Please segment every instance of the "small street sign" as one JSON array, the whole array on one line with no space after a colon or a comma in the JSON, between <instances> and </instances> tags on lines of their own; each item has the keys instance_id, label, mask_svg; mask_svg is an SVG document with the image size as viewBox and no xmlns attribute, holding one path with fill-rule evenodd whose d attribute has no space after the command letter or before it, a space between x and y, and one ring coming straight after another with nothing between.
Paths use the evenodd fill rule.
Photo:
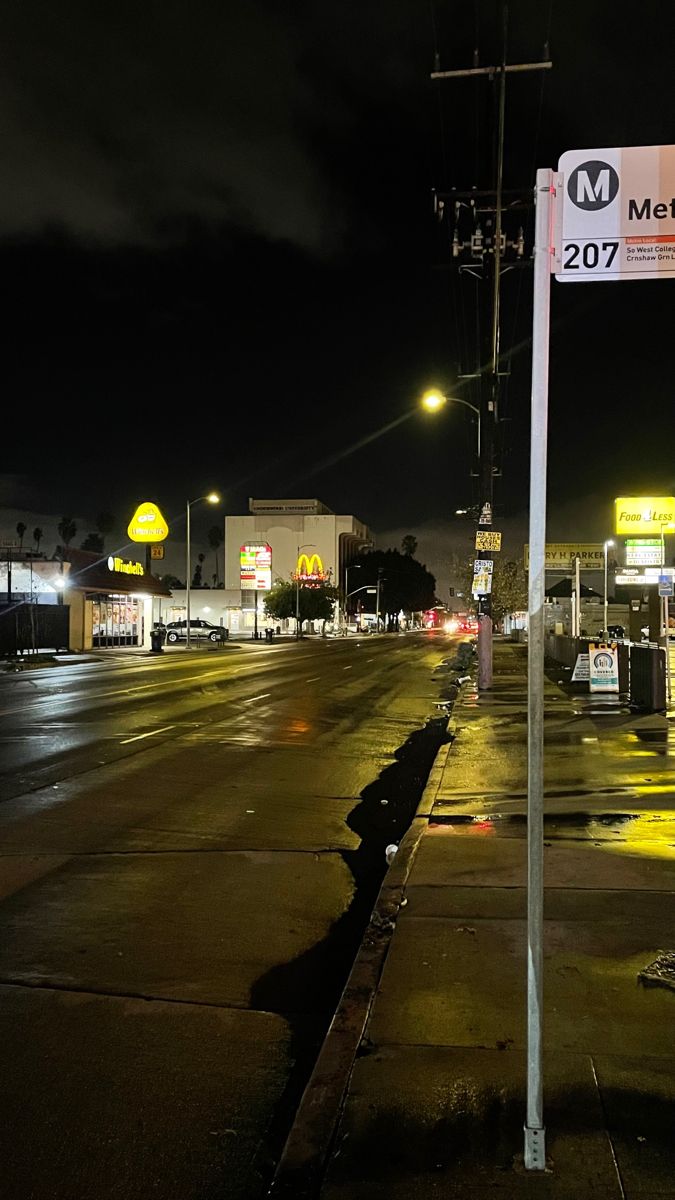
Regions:
<instances>
[{"instance_id":1,"label":"small street sign","mask_svg":"<svg viewBox=\"0 0 675 1200\"><path fill-rule=\"evenodd\" d=\"M165 553L165 549L163 545L159 544L151 544L150 549L151 559L160 560L164 559Z\"/></svg>"},{"instance_id":2,"label":"small street sign","mask_svg":"<svg viewBox=\"0 0 675 1200\"><path fill-rule=\"evenodd\" d=\"M671 597L674 593L674 589L673 578L665 576L659 576L658 593L660 597Z\"/></svg>"},{"instance_id":3,"label":"small street sign","mask_svg":"<svg viewBox=\"0 0 675 1200\"><path fill-rule=\"evenodd\" d=\"M496 531L480 529L476 531L475 544L476 551L486 551L497 552L501 550L502 533Z\"/></svg>"},{"instance_id":4,"label":"small street sign","mask_svg":"<svg viewBox=\"0 0 675 1200\"><path fill-rule=\"evenodd\" d=\"M492 525L492 507L489 502L485 502L482 507L479 519L479 525Z\"/></svg>"},{"instance_id":5,"label":"small street sign","mask_svg":"<svg viewBox=\"0 0 675 1200\"><path fill-rule=\"evenodd\" d=\"M494 563L492 560L484 559L474 559L474 575L486 573L491 575L493 573Z\"/></svg>"}]
</instances>

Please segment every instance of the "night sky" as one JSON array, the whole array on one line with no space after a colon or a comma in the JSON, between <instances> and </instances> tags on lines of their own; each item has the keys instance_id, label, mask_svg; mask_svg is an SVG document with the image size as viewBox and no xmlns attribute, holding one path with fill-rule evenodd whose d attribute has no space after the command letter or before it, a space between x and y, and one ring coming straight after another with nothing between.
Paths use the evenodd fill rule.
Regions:
<instances>
[{"instance_id":1,"label":"night sky","mask_svg":"<svg viewBox=\"0 0 675 1200\"><path fill-rule=\"evenodd\" d=\"M210 487L222 489L225 512L245 512L248 496L319 496L335 511L354 512L388 542L414 531L432 570L464 535L453 513L472 499L470 460L473 432L466 410L446 410L436 423L411 412L423 387L435 382L452 389L457 373L473 369L471 294L447 268L447 243L432 214L431 189L486 187L492 182L491 83L430 83L436 51L444 68L470 66L476 44L483 66L500 58L501 6L489 0L393 0L385 6L357 0L199 0L156 3L8 0L0 13L2 157L0 261L4 289L2 526L9 533L20 516L45 522L73 512L83 536L100 509L112 510L123 529L138 499L156 498L169 518ZM553 286L550 457L550 536L586 540L610 535L610 502L617 493L672 491L675 485L672 356L675 281ZM508 82L505 187L531 188L535 166L553 166L566 148L675 142L672 72L675 14L670 5L514 0L509 4L508 61L533 61L549 39L553 69ZM496 526L521 543L527 502L529 370L532 274L517 271L504 282L502 343L513 368L506 392Z\"/></svg>"}]
</instances>

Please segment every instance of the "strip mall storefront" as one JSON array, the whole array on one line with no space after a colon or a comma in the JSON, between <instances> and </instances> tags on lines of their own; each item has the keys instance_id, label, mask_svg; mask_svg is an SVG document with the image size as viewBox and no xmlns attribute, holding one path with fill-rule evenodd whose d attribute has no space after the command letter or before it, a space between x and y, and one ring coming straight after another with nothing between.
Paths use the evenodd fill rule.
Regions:
<instances>
[{"instance_id":1,"label":"strip mall storefront","mask_svg":"<svg viewBox=\"0 0 675 1200\"><path fill-rule=\"evenodd\" d=\"M71 610L71 648L84 650L96 648L137 646L149 647L153 616L153 599L158 598L169 598L171 593L165 585L146 570L142 563L118 556L102 557L80 551L71 551L66 598Z\"/></svg>"}]
</instances>

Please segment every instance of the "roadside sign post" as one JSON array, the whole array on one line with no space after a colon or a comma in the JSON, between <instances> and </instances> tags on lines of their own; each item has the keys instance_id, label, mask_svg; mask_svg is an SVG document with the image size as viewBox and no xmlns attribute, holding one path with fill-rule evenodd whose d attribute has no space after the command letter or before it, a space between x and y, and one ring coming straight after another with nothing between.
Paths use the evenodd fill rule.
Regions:
<instances>
[{"instance_id":1,"label":"roadside sign post","mask_svg":"<svg viewBox=\"0 0 675 1200\"><path fill-rule=\"evenodd\" d=\"M545 1170L545 1134L543 1116L542 1048L543 960L543 737L544 713L544 632L547 446L551 251L554 175L550 169L538 169L536 179L536 201L532 369L528 604L528 784L527 1025L527 1097L524 1150L525 1168L532 1170Z\"/></svg>"},{"instance_id":2,"label":"roadside sign post","mask_svg":"<svg viewBox=\"0 0 675 1200\"><path fill-rule=\"evenodd\" d=\"M535 190L536 208L534 266L529 541L528 774L527 1029L527 1092L524 1134L524 1163L527 1170L542 1171L546 1168L542 1070L543 936L543 755L544 603L550 294L550 273L563 282L575 282L675 277L675 145L567 151L560 159L558 173L548 168L537 170ZM648 522L641 519L627 533L651 532Z\"/></svg>"}]
</instances>

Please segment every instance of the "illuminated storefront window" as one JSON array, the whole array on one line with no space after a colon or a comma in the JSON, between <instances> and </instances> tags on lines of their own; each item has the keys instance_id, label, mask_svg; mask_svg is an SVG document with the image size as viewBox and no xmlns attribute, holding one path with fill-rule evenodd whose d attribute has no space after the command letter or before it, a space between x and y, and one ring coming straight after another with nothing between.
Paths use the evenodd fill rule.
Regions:
<instances>
[{"instance_id":1,"label":"illuminated storefront window","mask_svg":"<svg viewBox=\"0 0 675 1200\"><path fill-rule=\"evenodd\" d=\"M143 614L142 601L131 596L106 596L102 595L87 600L92 607L92 647L138 645L142 643L143 635Z\"/></svg>"}]
</instances>

